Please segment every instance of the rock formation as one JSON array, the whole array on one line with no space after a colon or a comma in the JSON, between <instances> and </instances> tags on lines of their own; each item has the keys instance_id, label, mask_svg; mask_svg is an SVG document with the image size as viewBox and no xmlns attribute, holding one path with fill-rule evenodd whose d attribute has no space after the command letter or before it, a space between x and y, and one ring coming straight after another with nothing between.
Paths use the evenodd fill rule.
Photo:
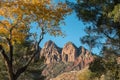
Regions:
<instances>
[{"instance_id":1,"label":"rock formation","mask_svg":"<svg viewBox=\"0 0 120 80\"><path fill-rule=\"evenodd\" d=\"M58 47L57 47L55 43L50 40L49 41L45 43L44 47L41 49L40 56L44 56L45 57L45 61L46 67L43 71L42 74L45 76L47 76L46 80L50 80L49 79L57 76L57 75L62 73L65 72L76 70L80 70L88 66L93 60L94 59L91 53L83 47L81 47L77 48L74 44L70 42L66 43L64 47L61 49Z\"/></svg>"},{"instance_id":2,"label":"rock formation","mask_svg":"<svg viewBox=\"0 0 120 80\"><path fill-rule=\"evenodd\" d=\"M74 63L74 66L79 66L80 70L81 69L89 65L89 62L90 64L93 60L94 59L91 53L83 47L80 47L82 48L78 48L80 49L79 52L80 54L76 59Z\"/></svg>"},{"instance_id":3,"label":"rock formation","mask_svg":"<svg viewBox=\"0 0 120 80\"><path fill-rule=\"evenodd\" d=\"M40 56L44 56L45 58L45 63L47 64L51 63L55 63L61 61L65 63L68 62L73 62L74 64L71 68L71 69L76 66L79 66L80 69L84 68L85 66L89 65L89 62L90 64L93 60L93 57L91 53L83 47L77 48L74 44L70 42L66 43L62 50L58 47L57 47L55 43L50 40L49 41L45 43L44 47L41 49Z\"/></svg>"},{"instance_id":4,"label":"rock formation","mask_svg":"<svg viewBox=\"0 0 120 80\"><path fill-rule=\"evenodd\" d=\"M74 62L77 56L76 57L77 51L77 50L75 46L70 42L68 42L64 47L62 50L62 61L65 62Z\"/></svg>"},{"instance_id":5,"label":"rock formation","mask_svg":"<svg viewBox=\"0 0 120 80\"><path fill-rule=\"evenodd\" d=\"M40 53L40 56L44 56L45 58L45 63L47 64L57 62L59 62L61 59L60 53L60 49L55 45L55 43L50 40L47 42L46 42L43 48Z\"/></svg>"}]
</instances>

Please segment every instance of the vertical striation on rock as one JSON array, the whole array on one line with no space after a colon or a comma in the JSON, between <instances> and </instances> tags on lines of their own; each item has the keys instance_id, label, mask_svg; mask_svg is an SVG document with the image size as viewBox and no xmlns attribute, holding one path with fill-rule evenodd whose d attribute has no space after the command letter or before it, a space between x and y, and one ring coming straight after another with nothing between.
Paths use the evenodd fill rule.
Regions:
<instances>
[{"instance_id":1,"label":"vertical striation on rock","mask_svg":"<svg viewBox=\"0 0 120 80\"><path fill-rule=\"evenodd\" d=\"M59 62L61 61L65 63L68 62L72 62L74 63L73 67L78 66L79 66L80 70L81 69L89 65L89 62L90 64L93 60L93 57L91 53L83 47L82 46L78 48L71 42L66 43L64 47L61 49L58 47L57 46L53 41L49 40L49 41L45 43L44 47L41 49L40 56L44 56L45 58L45 63L47 64Z\"/></svg>"},{"instance_id":2,"label":"vertical striation on rock","mask_svg":"<svg viewBox=\"0 0 120 80\"><path fill-rule=\"evenodd\" d=\"M76 59L74 63L74 66L79 66L80 69L82 69L90 64L93 60L94 59L91 53L83 47L78 48L80 49L79 52L80 54Z\"/></svg>"},{"instance_id":3,"label":"vertical striation on rock","mask_svg":"<svg viewBox=\"0 0 120 80\"><path fill-rule=\"evenodd\" d=\"M42 73L45 76L49 76L45 79L47 80L54 77L59 74L63 72L76 70L80 70L88 66L89 66L89 64L93 61L94 57L93 56L88 50L81 46L82 47L77 48L74 44L70 42L66 43L64 47L62 49L58 47L57 46L53 41L49 40L49 41L45 43L44 47L42 48L40 53L40 57L43 56L45 57L45 64L47 64L46 68L44 69Z\"/></svg>"},{"instance_id":4,"label":"vertical striation on rock","mask_svg":"<svg viewBox=\"0 0 120 80\"><path fill-rule=\"evenodd\" d=\"M74 62L77 56L76 53L77 55L77 50L75 46L76 45L74 45L70 42L69 42L63 47L62 52L62 61L65 62Z\"/></svg>"},{"instance_id":5,"label":"vertical striation on rock","mask_svg":"<svg viewBox=\"0 0 120 80\"><path fill-rule=\"evenodd\" d=\"M60 48L57 47L55 43L50 40L47 42L46 42L40 53L40 56L44 56L45 58L45 62L46 64L58 62L61 60L60 52Z\"/></svg>"}]
</instances>

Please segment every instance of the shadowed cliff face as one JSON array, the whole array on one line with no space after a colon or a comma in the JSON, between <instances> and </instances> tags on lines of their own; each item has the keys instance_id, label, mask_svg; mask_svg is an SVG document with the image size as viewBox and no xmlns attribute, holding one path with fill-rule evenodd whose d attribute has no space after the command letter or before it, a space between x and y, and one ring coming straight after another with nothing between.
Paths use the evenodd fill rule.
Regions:
<instances>
[{"instance_id":1,"label":"shadowed cliff face","mask_svg":"<svg viewBox=\"0 0 120 80\"><path fill-rule=\"evenodd\" d=\"M74 66L79 66L80 69L82 69L87 66L89 66L89 65L94 59L93 55L87 50L83 47L82 46L79 50L81 51L79 51L80 55L75 59L74 64Z\"/></svg>"}]
</instances>

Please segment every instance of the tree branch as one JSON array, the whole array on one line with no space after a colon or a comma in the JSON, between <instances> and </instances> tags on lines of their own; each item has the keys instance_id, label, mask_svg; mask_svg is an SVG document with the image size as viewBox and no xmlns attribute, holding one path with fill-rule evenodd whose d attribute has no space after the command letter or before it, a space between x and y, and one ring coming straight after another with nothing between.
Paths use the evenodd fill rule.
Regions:
<instances>
[{"instance_id":1,"label":"tree branch","mask_svg":"<svg viewBox=\"0 0 120 80\"><path fill-rule=\"evenodd\" d=\"M116 40L112 38L104 32L102 33L108 38L115 41Z\"/></svg>"},{"instance_id":2,"label":"tree branch","mask_svg":"<svg viewBox=\"0 0 120 80\"><path fill-rule=\"evenodd\" d=\"M12 69L13 69L10 63L9 57L6 55L4 50L1 44L0 47L0 52L2 55L6 63L7 64L5 64L8 70L8 74L10 75L10 80L11 80L12 77L14 80L14 74Z\"/></svg>"},{"instance_id":3,"label":"tree branch","mask_svg":"<svg viewBox=\"0 0 120 80\"><path fill-rule=\"evenodd\" d=\"M0 22L4 27L5 28L8 30L10 35L9 38L3 38L6 39L9 46L10 52L9 51L10 55L10 61L12 67L13 57L13 48L11 40L12 40L12 32L15 26L12 26L12 28L8 29L6 24L4 24L1 20Z\"/></svg>"},{"instance_id":4,"label":"tree branch","mask_svg":"<svg viewBox=\"0 0 120 80\"><path fill-rule=\"evenodd\" d=\"M9 62L9 58L5 53L5 52L1 44L0 47L0 52L5 60L7 61L8 64Z\"/></svg>"},{"instance_id":5,"label":"tree branch","mask_svg":"<svg viewBox=\"0 0 120 80\"><path fill-rule=\"evenodd\" d=\"M27 68L30 64L37 53L39 53L39 45L43 38L45 33L44 34L44 29L42 27L41 32L42 30L40 37L40 38L38 42L36 42L35 47L35 51L31 57L28 61L26 65L18 69L15 76L16 78L20 76L18 75L22 75L20 74L23 73Z\"/></svg>"}]
</instances>

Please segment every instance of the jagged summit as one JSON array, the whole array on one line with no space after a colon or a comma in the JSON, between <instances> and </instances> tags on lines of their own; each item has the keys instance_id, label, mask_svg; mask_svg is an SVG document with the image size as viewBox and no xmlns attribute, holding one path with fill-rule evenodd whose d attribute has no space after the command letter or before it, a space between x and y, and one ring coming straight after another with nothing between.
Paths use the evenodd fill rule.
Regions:
<instances>
[{"instance_id":1,"label":"jagged summit","mask_svg":"<svg viewBox=\"0 0 120 80\"><path fill-rule=\"evenodd\" d=\"M65 62L74 62L77 56L76 53L77 55L77 47L71 42L67 42L69 43L66 43L62 50L62 61Z\"/></svg>"},{"instance_id":2,"label":"jagged summit","mask_svg":"<svg viewBox=\"0 0 120 80\"><path fill-rule=\"evenodd\" d=\"M46 48L50 47L51 46L56 46L54 42L51 40L50 40L46 42L44 46Z\"/></svg>"},{"instance_id":3,"label":"jagged summit","mask_svg":"<svg viewBox=\"0 0 120 80\"><path fill-rule=\"evenodd\" d=\"M73 43L70 41L68 42L63 46L67 45L71 45L75 47L76 48L78 47Z\"/></svg>"},{"instance_id":4,"label":"jagged summit","mask_svg":"<svg viewBox=\"0 0 120 80\"><path fill-rule=\"evenodd\" d=\"M80 70L90 65L88 64L92 62L94 58L90 53L88 50L83 47L82 46L78 48L71 42L66 43L62 49L57 46L53 41L49 40L50 41L47 41L42 49L41 48L40 56L44 56L45 58L45 64L48 66L43 70L42 74L45 76L49 76L46 78L49 78L46 80L50 80L49 79L50 78L54 77L63 72L75 70Z\"/></svg>"},{"instance_id":5,"label":"jagged summit","mask_svg":"<svg viewBox=\"0 0 120 80\"><path fill-rule=\"evenodd\" d=\"M46 64L53 63L61 61L66 63L67 62L75 62L75 65L77 65L81 62L85 63L83 64L88 64L88 62L91 62L92 60L92 58L89 58L93 56L89 54L91 53L86 49L83 47L82 46L78 48L71 42L67 42L62 49L57 46L52 40L48 40L50 41L47 41L42 49L41 48L40 56L44 56L45 58L45 62ZM84 62L85 60L87 63Z\"/></svg>"},{"instance_id":6,"label":"jagged summit","mask_svg":"<svg viewBox=\"0 0 120 80\"><path fill-rule=\"evenodd\" d=\"M59 47L57 47L57 46L53 41L49 40L50 41L46 42L40 53L40 56L44 56L45 58L45 62L46 64L53 63L57 62L61 60L60 51Z\"/></svg>"}]
</instances>

